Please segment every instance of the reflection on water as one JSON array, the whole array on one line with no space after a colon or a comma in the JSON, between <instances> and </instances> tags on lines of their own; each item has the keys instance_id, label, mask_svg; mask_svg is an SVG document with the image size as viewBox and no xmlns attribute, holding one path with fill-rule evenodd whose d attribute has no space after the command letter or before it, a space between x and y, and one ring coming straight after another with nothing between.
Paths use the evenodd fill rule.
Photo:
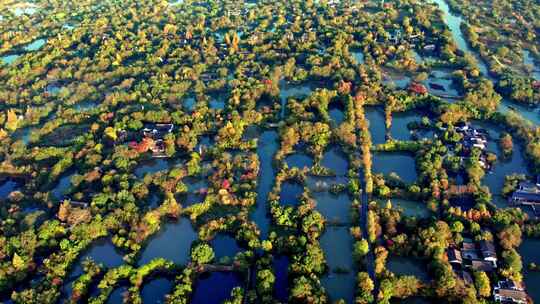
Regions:
<instances>
[{"instance_id":1,"label":"reflection on water","mask_svg":"<svg viewBox=\"0 0 540 304\"><path fill-rule=\"evenodd\" d=\"M355 272L353 268L352 247L352 238L347 227L327 227L323 235L321 236L320 243L325 255L326 261L329 267L329 273L325 276L321 280L330 297L332 302L342 298L348 303L353 303L355 284Z\"/></svg>"},{"instance_id":2,"label":"reflection on water","mask_svg":"<svg viewBox=\"0 0 540 304\"><path fill-rule=\"evenodd\" d=\"M231 292L234 287L242 287L242 280L239 274L232 272L214 272L212 273L206 273L200 276L196 283L191 300L191 304L220 304L230 297Z\"/></svg>"},{"instance_id":3,"label":"reflection on water","mask_svg":"<svg viewBox=\"0 0 540 304\"><path fill-rule=\"evenodd\" d=\"M268 193L271 191L275 174L275 170L272 164L274 155L278 148L278 135L276 131L265 131L260 136L260 138L257 142L257 152L260 164L259 177L257 192L256 208L254 212L252 213L250 218L256 223L261 232L261 237L265 238L267 237L270 225L270 219L267 213L267 203Z\"/></svg>"},{"instance_id":4,"label":"reflection on water","mask_svg":"<svg viewBox=\"0 0 540 304\"><path fill-rule=\"evenodd\" d=\"M302 97L309 96L313 90L313 87L308 84L296 84L290 83L284 80L280 80L280 92L281 108L281 112L280 116L283 120L285 117L286 105L288 98L293 97Z\"/></svg>"},{"instance_id":5,"label":"reflection on water","mask_svg":"<svg viewBox=\"0 0 540 304\"><path fill-rule=\"evenodd\" d=\"M366 118L369 122L369 129L371 136L372 142L374 145L381 144L385 142L386 135L385 118L383 110L379 107L368 107L365 111Z\"/></svg>"},{"instance_id":6,"label":"reflection on water","mask_svg":"<svg viewBox=\"0 0 540 304\"><path fill-rule=\"evenodd\" d=\"M281 303L286 303L288 299L288 269L290 262L288 256L278 256L273 258L273 267L275 278L274 291L274 295Z\"/></svg>"},{"instance_id":7,"label":"reflection on water","mask_svg":"<svg viewBox=\"0 0 540 304\"><path fill-rule=\"evenodd\" d=\"M197 239L198 235L188 219L181 219L177 222L171 223L166 223L156 235L150 238L148 243L142 252L138 265L143 265L156 258L164 258L180 265L186 265L190 258L191 243Z\"/></svg>"},{"instance_id":8,"label":"reflection on water","mask_svg":"<svg viewBox=\"0 0 540 304\"><path fill-rule=\"evenodd\" d=\"M423 266L423 261L416 260L412 258L391 256L393 257L388 259L387 266L388 269L398 275L412 275L421 280L425 282L428 280L428 275L426 270Z\"/></svg>"},{"instance_id":9,"label":"reflection on water","mask_svg":"<svg viewBox=\"0 0 540 304\"><path fill-rule=\"evenodd\" d=\"M145 284L144 285L141 292L141 296L143 300L143 303L147 304L158 304L165 303L165 295L171 291L173 286L173 282L167 279L163 278L159 278L151 281Z\"/></svg>"},{"instance_id":10,"label":"reflection on water","mask_svg":"<svg viewBox=\"0 0 540 304\"><path fill-rule=\"evenodd\" d=\"M533 299L534 303L540 302L540 288L538 288L540 285L540 272L536 271L530 271L527 266L531 263L535 263L536 265L540 265L540 239L525 239L519 248L519 252L522 258L524 274L524 282L526 286L528 294Z\"/></svg>"},{"instance_id":11,"label":"reflection on water","mask_svg":"<svg viewBox=\"0 0 540 304\"><path fill-rule=\"evenodd\" d=\"M28 45L24 48L27 51L35 51L41 48L46 42L46 40L44 39L38 39Z\"/></svg>"},{"instance_id":12,"label":"reflection on water","mask_svg":"<svg viewBox=\"0 0 540 304\"><path fill-rule=\"evenodd\" d=\"M415 158L407 154L399 153L378 153L373 155L373 166L372 171L375 173L381 173L388 176L391 172L395 173L406 183L413 183L416 181L417 175L415 164Z\"/></svg>"},{"instance_id":13,"label":"reflection on water","mask_svg":"<svg viewBox=\"0 0 540 304\"><path fill-rule=\"evenodd\" d=\"M21 56L19 55L8 55L0 58L1 62L8 65L12 63L18 58Z\"/></svg>"}]
</instances>

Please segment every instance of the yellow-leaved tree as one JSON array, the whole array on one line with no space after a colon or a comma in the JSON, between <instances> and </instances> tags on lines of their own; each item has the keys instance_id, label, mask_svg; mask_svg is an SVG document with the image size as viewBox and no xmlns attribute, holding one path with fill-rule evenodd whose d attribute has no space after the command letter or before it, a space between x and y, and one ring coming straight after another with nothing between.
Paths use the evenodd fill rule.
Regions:
<instances>
[{"instance_id":1,"label":"yellow-leaved tree","mask_svg":"<svg viewBox=\"0 0 540 304\"><path fill-rule=\"evenodd\" d=\"M13 109L9 109L8 111L7 109L7 117L5 125L5 128L10 131L14 131L17 129L19 122L17 115Z\"/></svg>"}]
</instances>

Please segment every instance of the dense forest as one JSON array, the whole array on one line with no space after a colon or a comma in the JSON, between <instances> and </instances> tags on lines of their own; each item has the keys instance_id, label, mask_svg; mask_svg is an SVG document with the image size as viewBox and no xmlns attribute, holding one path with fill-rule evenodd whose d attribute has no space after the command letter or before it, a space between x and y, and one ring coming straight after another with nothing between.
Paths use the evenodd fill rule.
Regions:
<instances>
[{"instance_id":1,"label":"dense forest","mask_svg":"<svg viewBox=\"0 0 540 304\"><path fill-rule=\"evenodd\" d=\"M531 303L540 301L540 182L540 4L533 0L387 0L383 1L335 0L250 1L246 0L125 0L3 0L0 9L0 303L358 303L493 303L508 294Z\"/></svg>"}]
</instances>

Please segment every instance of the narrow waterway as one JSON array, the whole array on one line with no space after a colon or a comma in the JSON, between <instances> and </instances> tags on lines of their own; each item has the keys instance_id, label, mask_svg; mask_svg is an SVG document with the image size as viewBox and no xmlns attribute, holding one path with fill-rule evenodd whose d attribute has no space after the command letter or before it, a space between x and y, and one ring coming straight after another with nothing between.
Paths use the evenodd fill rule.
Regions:
<instances>
[{"instance_id":1,"label":"narrow waterway","mask_svg":"<svg viewBox=\"0 0 540 304\"><path fill-rule=\"evenodd\" d=\"M463 22L467 22L462 17L453 13L445 0L432 0L432 2L436 3L442 11L444 20L451 32L452 36L458 47L462 51L469 54L475 58L479 69L483 75L494 84L497 84L497 80L489 74L489 68L480 56L468 44L460 27ZM524 118L539 126L540 124L540 111L536 108L531 108L516 104L505 98L504 97L499 106L498 111L503 113L507 113L510 111L515 111L521 115Z\"/></svg>"}]
</instances>

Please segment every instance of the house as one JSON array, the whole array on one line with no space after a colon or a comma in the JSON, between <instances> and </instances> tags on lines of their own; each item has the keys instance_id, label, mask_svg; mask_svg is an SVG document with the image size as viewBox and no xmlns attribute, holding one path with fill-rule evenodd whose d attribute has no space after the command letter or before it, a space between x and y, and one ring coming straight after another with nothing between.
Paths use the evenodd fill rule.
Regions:
<instances>
[{"instance_id":1,"label":"house","mask_svg":"<svg viewBox=\"0 0 540 304\"><path fill-rule=\"evenodd\" d=\"M154 125L149 125L144 128L143 131L143 135L150 138L155 139L163 139L165 135L172 132L174 128L174 124L152 124Z\"/></svg>"},{"instance_id":2,"label":"house","mask_svg":"<svg viewBox=\"0 0 540 304\"><path fill-rule=\"evenodd\" d=\"M449 248L447 252L448 260L451 265L462 266L463 261L461 253L461 251L455 248Z\"/></svg>"},{"instance_id":3,"label":"house","mask_svg":"<svg viewBox=\"0 0 540 304\"><path fill-rule=\"evenodd\" d=\"M540 205L540 176L537 177L536 183L529 182L525 181L521 182L520 183L517 190L513 193L509 200L510 203L518 205Z\"/></svg>"},{"instance_id":4,"label":"house","mask_svg":"<svg viewBox=\"0 0 540 304\"><path fill-rule=\"evenodd\" d=\"M448 260L450 264L457 267L457 269L467 268L476 271L493 272L497 267L497 258L494 244L492 242L483 240L476 243L472 240L467 238L463 241L461 249L450 248L447 252Z\"/></svg>"},{"instance_id":5,"label":"house","mask_svg":"<svg viewBox=\"0 0 540 304\"><path fill-rule=\"evenodd\" d=\"M483 240L479 242L479 244L480 250L482 254L484 261L492 263L493 267L497 267L497 258L494 243L489 241Z\"/></svg>"},{"instance_id":6,"label":"house","mask_svg":"<svg viewBox=\"0 0 540 304\"><path fill-rule=\"evenodd\" d=\"M472 260L480 259L477 251L476 246L473 241L469 239L465 239L462 244L462 248L461 250L463 259Z\"/></svg>"},{"instance_id":7,"label":"house","mask_svg":"<svg viewBox=\"0 0 540 304\"><path fill-rule=\"evenodd\" d=\"M487 261L481 260L472 260L470 266L469 266L472 270L476 271L491 272L495 270L495 269L492 263Z\"/></svg>"},{"instance_id":8,"label":"house","mask_svg":"<svg viewBox=\"0 0 540 304\"><path fill-rule=\"evenodd\" d=\"M507 303L515 303L524 304L528 303L528 297L522 285L514 281L506 279L508 280L498 282L497 286L494 287L493 292L494 299L496 302Z\"/></svg>"},{"instance_id":9,"label":"house","mask_svg":"<svg viewBox=\"0 0 540 304\"><path fill-rule=\"evenodd\" d=\"M522 205L540 205L540 193L537 193L520 190L516 190L512 195L510 199L510 202L517 205L521 204Z\"/></svg>"},{"instance_id":10,"label":"house","mask_svg":"<svg viewBox=\"0 0 540 304\"><path fill-rule=\"evenodd\" d=\"M533 193L540 193L540 187L536 184L529 182L525 181L523 181L519 183L518 189L522 191Z\"/></svg>"}]
</instances>

